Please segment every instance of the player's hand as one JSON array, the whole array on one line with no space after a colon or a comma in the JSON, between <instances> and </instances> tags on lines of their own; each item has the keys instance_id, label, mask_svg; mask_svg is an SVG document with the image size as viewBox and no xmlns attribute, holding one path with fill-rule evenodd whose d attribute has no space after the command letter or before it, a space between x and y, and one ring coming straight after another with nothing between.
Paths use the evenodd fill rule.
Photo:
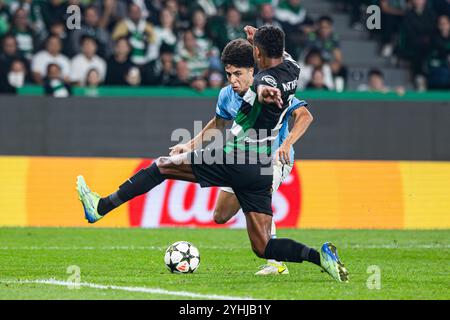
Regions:
<instances>
[{"instance_id":1,"label":"player's hand","mask_svg":"<svg viewBox=\"0 0 450 320\"><path fill-rule=\"evenodd\" d=\"M257 30L258 29L252 26L248 25L244 27L244 30L247 36L247 40L253 45L253 42L254 36Z\"/></svg>"},{"instance_id":2,"label":"player's hand","mask_svg":"<svg viewBox=\"0 0 450 320\"><path fill-rule=\"evenodd\" d=\"M169 154L169 156L172 156L188 152L192 151L191 150L186 144L179 144L169 148L171 150Z\"/></svg>"},{"instance_id":3,"label":"player's hand","mask_svg":"<svg viewBox=\"0 0 450 320\"><path fill-rule=\"evenodd\" d=\"M280 109L283 108L283 101L281 95L281 91L277 88L272 87L268 86L262 86L260 90L260 97L263 99L259 101L263 103L264 104L273 104L277 105Z\"/></svg>"},{"instance_id":4,"label":"player's hand","mask_svg":"<svg viewBox=\"0 0 450 320\"><path fill-rule=\"evenodd\" d=\"M277 151L276 158L282 162L282 164L289 165L290 163L290 152L291 146L285 143L283 143L279 148Z\"/></svg>"}]
</instances>

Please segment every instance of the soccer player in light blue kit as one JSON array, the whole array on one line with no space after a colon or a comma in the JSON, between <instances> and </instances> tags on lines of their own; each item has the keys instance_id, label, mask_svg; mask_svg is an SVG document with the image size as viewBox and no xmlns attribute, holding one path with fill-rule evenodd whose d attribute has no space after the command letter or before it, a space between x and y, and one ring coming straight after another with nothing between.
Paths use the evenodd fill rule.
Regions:
<instances>
[{"instance_id":1,"label":"soccer player in light blue kit","mask_svg":"<svg viewBox=\"0 0 450 320\"><path fill-rule=\"evenodd\" d=\"M228 63L225 68L229 85L221 89L216 108L216 114L195 138L184 144L180 144L171 148L170 156L201 148L203 141L211 140L207 130L214 129L218 129L223 130L227 122L234 120L243 102L243 97L252 84L253 80L254 68L237 67ZM307 104L304 100L299 100L292 96L288 110L285 115L277 138L272 146L272 150L277 150L274 155L273 176L273 180L272 189L274 193L277 190L285 178L289 176L294 164L294 153L293 144L304 134L312 120L312 116L306 108ZM223 224L227 222L239 211L240 206L239 202L231 187L222 187L216 205L214 213L214 219L216 223ZM284 274L289 274L286 264L274 260L269 260L255 275ZM276 238L276 229L275 224L272 219L271 237ZM289 133L289 120L291 116L294 118L294 125L292 131Z\"/></svg>"},{"instance_id":2,"label":"soccer player in light blue kit","mask_svg":"<svg viewBox=\"0 0 450 320\"><path fill-rule=\"evenodd\" d=\"M283 126L285 118L293 104L300 68L289 56L283 55L285 35L282 30L270 25L257 29L247 25L246 30L248 42L241 39L231 41L222 52L222 60L231 88L238 96L231 94L231 98L243 97L244 101L238 111L233 125L231 139L227 139L226 147L199 149L202 140L208 140L209 135L216 133L212 128L224 128L226 120L217 115L212 119L199 135L186 144L173 147L172 154L181 153L167 157L160 157L150 166L140 171L125 181L117 190L106 197L102 197L90 189L82 175L77 176L77 188L78 196L83 206L85 217L89 223L97 222L114 209L140 195L147 193L167 179L171 179L199 183L202 187L221 186L232 186L234 194L224 191L220 193L220 198L214 217L217 222L225 222L238 211L239 205L231 211L230 207L235 196L246 215L247 229L252 249L258 257L300 263L307 261L320 267L338 282L348 282L348 272L338 256L336 247L330 242L325 242L319 251L306 245L291 239L271 238L272 215L273 211L271 205L274 180L274 172L267 172L263 175L261 169L274 167L273 163L267 166L266 159L270 161L274 155L279 167L290 164L291 147L305 132L313 119L304 105L291 111L294 121L294 126L289 134L282 134L285 138L276 152L272 152L273 142L279 138L279 133ZM223 156L244 156L245 163L231 163L216 161L208 164L205 160L209 151L217 152ZM273 260L268 262L276 269L276 274L283 274L285 267ZM261 70L253 77L255 61ZM259 135L261 130L270 131L270 136ZM252 157L258 158L254 163L246 162ZM272 274L269 272L258 272L258 274ZM220 208L220 204L226 205L224 209ZM260 156L265 157L262 162ZM268 146L265 141L271 142Z\"/></svg>"}]
</instances>

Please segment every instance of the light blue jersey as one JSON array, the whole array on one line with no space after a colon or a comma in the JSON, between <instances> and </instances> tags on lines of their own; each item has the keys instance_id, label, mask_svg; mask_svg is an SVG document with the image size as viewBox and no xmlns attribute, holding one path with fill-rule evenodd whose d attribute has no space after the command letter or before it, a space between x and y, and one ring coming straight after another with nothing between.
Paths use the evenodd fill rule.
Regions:
<instances>
[{"instance_id":1,"label":"light blue jersey","mask_svg":"<svg viewBox=\"0 0 450 320\"><path fill-rule=\"evenodd\" d=\"M232 86L228 85L220 90L216 110L216 115L221 118L227 120L234 120L243 102L243 98L238 94L232 90ZM297 109L303 106L308 106L307 102L303 100L299 100L294 97L291 104L288 108L288 110L284 118L278 137L274 142L273 147L272 145L273 150L277 150L289 134L289 119L293 112ZM294 161L294 150L291 146L290 155L290 162L293 163Z\"/></svg>"}]
</instances>

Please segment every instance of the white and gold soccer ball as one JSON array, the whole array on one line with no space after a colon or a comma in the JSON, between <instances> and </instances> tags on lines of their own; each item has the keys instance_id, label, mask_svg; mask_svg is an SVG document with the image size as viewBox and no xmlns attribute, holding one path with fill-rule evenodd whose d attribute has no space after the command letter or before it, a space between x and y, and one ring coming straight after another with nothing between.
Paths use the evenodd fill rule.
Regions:
<instances>
[{"instance_id":1,"label":"white and gold soccer ball","mask_svg":"<svg viewBox=\"0 0 450 320\"><path fill-rule=\"evenodd\" d=\"M169 246L165 252L164 261L166 265L170 272L175 273L191 273L195 272L198 268L200 263L200 257L199 250L195 246L190 243L186 241L178 241Z\"/></svg>"}]
</instances>

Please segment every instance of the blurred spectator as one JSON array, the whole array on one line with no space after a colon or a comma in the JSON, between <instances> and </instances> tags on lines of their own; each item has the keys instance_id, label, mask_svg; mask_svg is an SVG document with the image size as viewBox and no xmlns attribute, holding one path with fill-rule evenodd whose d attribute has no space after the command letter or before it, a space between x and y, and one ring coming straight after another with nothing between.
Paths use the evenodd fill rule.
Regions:
<instances>
[{"instance_id":1,"label":"blurred spectator","mask_svg":"<svg viewBox=\"0 0 450 320\"><path fill-rule=\"evenodd\" d=\"M280 0L275 12L275 17L281 24L286 36L286 51L290 53L296 60L301 53L299 43L301 43L303 36L306 34L314 31L314 22L307 14L306 10L302 5L302 0Z\"/></svg>"},{"instance_id":2,"label":"blurred spectator","mask_svg":"<svg viewBox=\"0 0 450 320\"><path fill-rule=\"evenodd\" d=\"M384 82L384 76L381 70L375 69L371 69L368 74L368 83L366 84L360 85L358 89L360 91L364 91L384 93L388 93L394 91L399 95L403 95L405 93L405 89L401 86L396 87L394 90L386 86Z\"/></svg>"},{"instance_id":3,"label":"blurred spectator","mask_svg":"<svg viewBox=\"0 0 450 320\"><path fill-rule=\"evenodd\" d=\"M325 84L324 74L321 68L314 68L310 82L308 83L306 87L307 89L322 90L327 90L331 89Z\"/></svg>"},{"instance_id":4,"label":"blurred spectator","mask_svg":"<svg viewBox=\"0 0 450 320\"><path fill-rule=\"evenodd\" d=\"M206 82L209 65L202 52L192 31L188 30L184 32L183 41L177 49L176 58L176 62L181 60L186 62L189 72L189 76L191 81L198 79L202 79Z\"/></svg>"},{"instance_id":5,"label":"blurred spectator","mask_svg":"<svg viewBox=\"0 0 450 320\"><path fill-rule=\"evenodd\" d=\"M31 8L32 0L9 0L5 2L7 2L9 6L10 12L13 13L18 9L20 8L24 9L27 13L29 13Z\"/></svg>"},{"instance_id":6,"label":"blurred spectator","mask_svg":"<svg viewBox=\"0 0 450 320\"><path fill-rule=\"evenodd\" d=\"M213 0L197 0L197 4L205 13L208 17L212 17L217 15L218 13L218 9L216 5L217 3L218 5L217 1Z\"/></svg>"},{"instance_id":7,"label":"blurred spectator","mask_svg":"<svg viewBox=\"0 0 450 320\"><path fill-rule=\"evenodd\" d=\"M166 8L161 11L160 16L160 26L156 26L154 29L156 42L155 45L155 49L159 51L162 45L168 45L174 49L177 43L177 36L175 28L175 18L172 12Z\"/></svg>"},{"instance_id":8,"label":"blurred spectator","mask_svg":"<svg viewBox=\"0 0 450 320\"><path fill-rule=\"evenodd\" d=\"M340 82L346 80L347 76L347 70L343 63L343 57L338 38L333 29L333 21L331 17L327 16L323 16L318 19L317 25L318 23L317 31L309 34L308 39L305 46L307 50L316 49L320 51L322 57L326 63L330 64L334 79Z\"/></svg>"},{"instance_id":9,"label":"blurred spectator","mask_svg":"<svg viewBox=\"0 0 450 320\"><path fill-rule=\"evenodd\" d=\"M160 12L163 6L163 1L151 0L132 0L127 2L132 2L137 5L140 9L142 14L142 18L154 24L158 23Z\"/></svg>"},{"instance_id":10,"label":"blurred spectator","mask_svg":"<svg viewBox=\"0 0 450 320\"><path fill-rule=\"evenodd\" d=\"M165 7L172 11L172 12L176 18L176 28L179 30L187 30L190 26L191 18L191 14L193 10L197 8L196 1L186 0L166 0Z\"/></svg>"},{"instance_id":11,"label":"blurred spectator","mask_svg":"<svg viewBox=\"0 0 450 320\"><path fill-rule=\"evenodd\" d=\"M226 7L226 8L230 7L234 7L238 11L239 11L242 17L242 20L246 22L247 24L253 22L256 18L258 6L262 3L266 2L267 3L271 1L267 0L225 0L222 5Z\"/></svg>"},{"instance_id":12,"label":"blurred spectator","mask_svg":"<svg viewBox=\"0 0 450 320\"><path fill-rule=\"evenodd\" d=\"M60 22L64 22L65 20L67 5L64 0L50 0L46 1L42 1L38 2L40 7L40 14L42 15L43 21L45 25L46 30L50 30L52 24Z\"/></svg>"},{"instance_id":13,"label":"blurred spectator","mask_svg":"<svg viewBox=\"0 0 450 320\"><path fill-rule=\"evenodd\" d=\"M436 24L436 18L434 13L431 9L427 7L427 0L412 0L412 7L406 12L402 27L403 41L399 51L400 56L404 58L410 62L416 88L420 91L426 90L426 83L424 75L424 63L429 53L429 49L431 42L431 36L435 30Z\"/></svg>"},{"instance_id":14,"label":"blurred spectator","mask_svg":"<svg viewBox=\"0 0 450 320\"><path fill-rule=\"evenodd\" d=\"M18 48L20 53L25 57L30 60L31 60L35 45L34 40L34 33L30 25L27 12L24 9L20 8L15 11L13 18L13 24L10 32L16 37Z\"/></svg>"},{"instance_id":15,"label":"blurred spectator","mask_svg":"<svg viewBox=\"0 0 450 320\"><path fill-rule=\"evenodd\" d=\"M88 36L83 36L81 43L81 53L77 55L72 59L71 64L71 71L70 76L71 82L77 85L85 86L85 83L89 70L94 69L98 71L101 81L105 80L106 70L106 64L104 60L96 54L97 52L97 44L96 39Z\"/></svg>"},{"instance_id":16,"label":"blurred spectator","mask_svg":"<svg viewBox=\"0 0 450 320\"><path fill-rule=\"evenodd\" d=\"M162 3L164 4L164 8L169 10L175 18L175 30L185 30L189 28L190 22L190 8L196 4L196 1L186 0L166 0Z\"/></svg>"},{"instance_id":17,"label":"blurred spectator","mask_svg":"<svg viewBox=\"0 0 450 320\"><path fill-rule=\"evenodd\" d=\"M197 91L200 92L206 89L206 88L208 84L206 80L207 79L201 78L195 78L193 79L192 79L190 84L191 88L192 88Z\"/></svg>"},{"instance_id":18,"label":"blurred spectator","mask_svg":"<svg viewBox=\"0 0 450 320\"><path fill-rule=\"evenodd\" d=\"M438 18L438 33L433 35L432 42L430 48L430 55L428 63L428 87L431 89L450 89L450 17L443 15Z\"/></svg>"},{"instance_id":19,"label":"blurred spectator","mask_svg":"<svg viewBox=\"0 0 450 320\"><path fill-rule=\"evenodd\" d=\"M219 50L215 47L210 39L207 35L206 30L206 22L207 22L205 13L200 9L198 9L193 12L192 19L192 27L191 29L196 40L200 53L198 54L208 57L210 67L215 68L222 68L219 55Z\"/></svg>"},{"instance_id":20,"label":"blurred spectator","mask_svg":"<svg viewBox=\"0 0 450 320\"><path fill-rule=\"evenodd\" d=\"M259 14L255 22L255 27L259 28L260 27L266 25L272 25L277 27L281 29L283 28L280 22L276 20L275 15L275 9L271 3L263 3L260 7Z\"/></svg>"},{"instance_id":21,"label":"blurred spectator","mask_svg":"<svg viewBox=\"0 0 450 320\"><path fill-rule=\"evenodd\" d=\"M204 51L205 53L211 50L212 46L211 40L208 37L206 33L206 24L207 20L206 15L201 9L198 9L193 12L192 17L192 25L191 29L197 41L198 47L199 45L200 50Z\"/></svg>"},{"instance_id":22,"label":"blurred spectator","mask_svg":"<svg viewBox=\"0 0 450 320\"><path fill-rule=\"evenodd\" d=\"M176 18L177 21L179 19L178 15L179 11L179 7L178 2L177 0L166 0L164 3L164 7L168 9Z\"/></svg>"},{"instance_id":23,"label":"blurred spectator","mask_svg":"<svg viewBox=\"0 0 450 320\"><path fill-rule=\"evenodd\" d=\"M44 87L44 91L47 96L60 97L69 97L72 92L70 85L64 80L61 68L58 64L50 63L47 67L46 73L47 75L44 81L43 85Z\"/></svg>"},{"instance_id":24,"label":"blurred spectator","mask_svg":"<svg viewBox=\"0 0 450 320\"><path fill-rule=\"evenodd\" d=\"M75 29L70 32L72 54L70 55L72 56L80 53L80 48L81 38L85 36L89 36L96 39L98 46L98 54L104 58L108 58L112 54L111 49L111 42L110 37L107 31L100 26L99 21L99 15L97 10L95 6L90 6L85 9L82 21L81 29Z\"/></svg>"},{"instance_id":25,"label":"blurred spectator","mask_svg":"<svg viewBox=\"0 0 450 320\"><path fill-rule=\"evenodd\" d=\"M27 76L27 69L25 64L22 60L18 59L13 61L10 66L8 76L8 81L10 85L17 89L21 88L24 84Z\"/></svg>"},{"instance_id":26,"label":"blurred spectator","mask_svg":"<svg viewBox=\"0 0 450 320\"><path fill-rule=\"evenodd\" d=\"M137 65L142 66L156 59L158 55L158 51L156 47L156 41L153 26L142 17L141 9L133 3L131 3L128 8L128 17L117 24L113 32L112 38L115 40L124 36L128 38L132 49L130 58L133 63Z\"/></svg>"},{"instance_id":27,"label":"blurred spectator","mask_svg":"<svg viewBox=\"0 0 450 320\"><path fill-rule=\"evenodd\" d=\"M275 13L276 18L285 26L287 31L302 31L302 26L308 27L312 27L313 21L308 17L306 9L302 5L302 0L280 0ZM307 30L312 32L312 29Z\"/></svg>"},{"instance_id":28,"label":"blurred spectator","mask_svg":"<svg viewBox=\"0 0 450 320\"><path fill-rule=\"evenodd\" d=\"M188 65L185 60L181 60L177 62L176 67L177 80L174 84L179 87L188 86L190 85L190 75Z\"/></svg>"},{"instance_id":29,"label":"blurred spectator","mask_svg":"<svg viewBox=\"0 0 450 320\"><path fill-rule=\"evenodd\" d=\"M381 52L383 57L390 57L393 52L393 46L395 38L398 34L405 14L407 9L407 0L380 0L380 4L382 15L382 27L380 31L382 48Z\"/></svg>"},{"instance_id":30,"label":"blurred spectator","mask_svg":"<svg viewBox=\"0 0 450 320\"><path fill-rule=\"evenodd\" d=\"M163 46L160 55L160 70L157 75L156 84L164 86L175 86L180 85L178 78L174 58L174 52L167 46L165 50Z\"/></svg>"},{"instance_id":31,"label":"blurred spectator","mask_svg":"<svg viewBox=\"0 0 450 320\"><path fill-rule=\"evenodd\" d=\"M85 81L85 92L86 96L94 97L98 96L98 89L102 81L101 81L99 73L97 69L93 68L88 71Z\"/></svg>"},{"instance_id":32,"label":"blurred spectator","mask_svg":"<svg viewBox=\"0 0 450 320\"><path fill-rule=\"evenodd\" d=\"M208 81L208 85L210 88L214 88L219 89L223 87L224 83L224 77L221 71L211 71L209 77Z\"/></svg>"},{"instance_id":33,"label":"blurred spectator","mask_svg":"<svg viewBox=\"0 0 450 320\"><path fill-rule=\"evenodd\" d=\"M5 66L6 68L10 68L11 64L14 60L18 60L22 61L25 65L27 70L29 70L29 64L27 60L19 52L17 46L16 38L10 34L6 34L3 38L1 42L0 60L0 64Z\"/></svg>"},{"instance_id":34,"label":"blurred spectator","mask_svg":"<svg viewBox=\"0 0 450 320\"><path fill-rule=\"evenodd\" d=\"M130 61L129 56L131 48L128 42L127 38L123 37L118 39L115 43L114 50L114 55L108 59L107 64L107 69L105 83L107 85L131 85L128 78L130 71L134 66Z\"/></svg>"},{"instance_id":35,"label":"blurred spectator","mask_svg":"<svg viewBox=\"0 0 450 320\"><path fill-rule=\"evenodd\" d=\"M330 65L325 62L322 57L320 51L316 49L311 49L308 53L305 58L304 63L300 63L301 71L299 81L301 88L307 86L311 81L313 77L313 71L319 68L322 72L325 86L330 90L334 89L334 85L332 71Z\"/></svg>"},{"instance_id":36,"label":"blurred spectator","mask_svg":"<svg viewBox=\"0 0 450 320\"><path fill-rule=\"evenodd\" d=\"M375 0L341 0L341 2L344 2L344 6L350 14L350 25L354 30L361 31L364 29L363 21L366 16L366 7L373 4L377 4ZM364 10L361 9L364 8Z\"/></svg>"},{"instance_id":37,"label":"blurred spectator","mask_svg":"<svg viewBox=\"0 0 450 320\"><path fill-rule=\"evenodd\" d=\"M119 0L95 0L93 4L94 6L101 15L98 25L99 27L108 31L108 32L112 32L116 24L127 16L127 5L125 1Z\"/></svg>"},{"instance_id":38,"label":"blurred spectator","mask_svg":"<svg viewBox=\"0 0 450 320\"><path fill-rule=\"evenodd\" d=\"M54 22L50 27L49 34L58 36L61 41L62 47L62 53L67 56L70 57L74 51L72 47L72 43L64 23L62 22Z\"/></svg>"},{"instance_id":39,"label":"blurred spectator","mask_svg":"<svg viewBox=\"0 0 450 320\"><path fill-rule=\"evenodd\" d=\"M47 66L51 63L56 64L60 67L63 78L68 78L70 71L70 62L68 58L61 53L61 41L58 36L51 35L46 42L45 50L41 50L33 57L31 65L31 69L34 82L41 84L43 80L47 74Z\"/></svg>"},{"instance_id":40,"label":"blurred spectator","mask_svg":"<svg viewBox=\"0 0 450 320\"><path fill-rule=\"evenodd\" d=\"M10 67L4 65L0 67L0 93L9 94L16 94L18 89L22 88L25 83L26 75L27 77L27 72L26 67L23 61L19 60L15 60L11 62Z\"/></svg>"},{"instance_id":41,"label":"blurred spectator","mask_svg":"<svg viewBox=\"0 0 450 320\"><path fill-rule=\"evenodd\" d=\"M217 19L211 25L210 29L211 35L214 40L216 46L221 50L225 47L228 42L234 39L239 38L246 38L246 34L243 30L244 26L241 20L241 16L240 12L233 7L229 7L226 12L225 21L221 18L222 19Z\"/></svg>"},{"instance_id":42,"label":"blurred spectator","mask_svg":"<svg viewBox=\"0 0 450 320\"><path fill-rule=\"evenodd\" d=\"M6 33L7 33L10 27L10 22L9 24L10 18L9 10L5 2L5 0L0 0L0 37Z\"/></svg>"},{"instance_id":43,"label":"blurred spectator","mask_svg":"<svg viewBox=\"0 0 450 320\"><path fill-rule=\"evenodd\" d=\"M126 78L127 82L132 86L137 86L141 84L141 78L140 71L137 67L133 66L129 71Z\"/></svg>"}]
</instances>

